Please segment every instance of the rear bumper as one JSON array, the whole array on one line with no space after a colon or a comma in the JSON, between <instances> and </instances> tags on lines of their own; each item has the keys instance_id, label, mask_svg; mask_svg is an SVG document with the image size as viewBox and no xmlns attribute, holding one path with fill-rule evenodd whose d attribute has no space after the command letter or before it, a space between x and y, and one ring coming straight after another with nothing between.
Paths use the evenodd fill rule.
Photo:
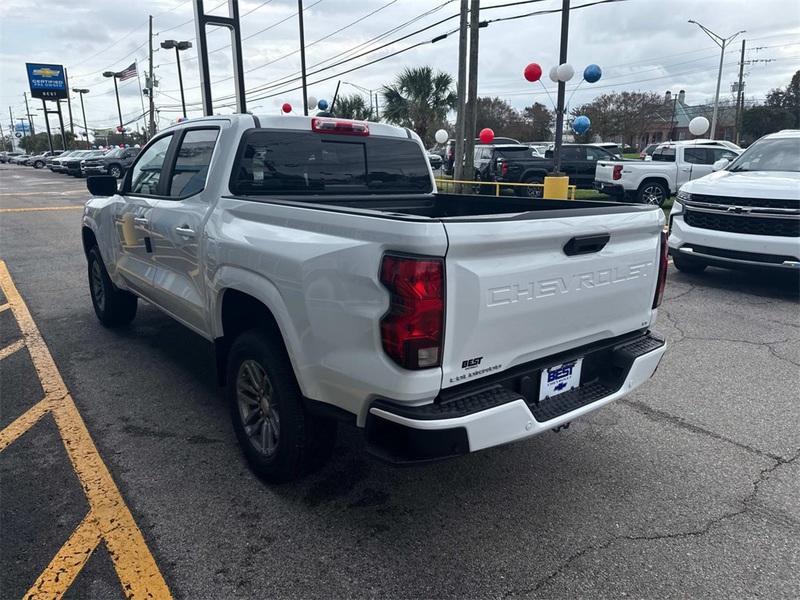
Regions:
<instances>
[{"instance_id":1,"label":"rear bumper","mask_svg":"<svg viewBox=\"0 0 800 600\"><path fill-rule=\"evenodd\" d=\"M666 343L648 332L611 343L578 349L569 355L561 355L519 367L513 375L485 383L477 382L461 388L459 394L428 405L416 407L401 406L385 400L376 400L370 407L366 425L367 448L373 455L395 464L414 463L442 459L527 438L567 423L629 393L653 375L666 349ZM539 401L539 381L542 369L580 356L584 357L586 368L579 388Z\"/></svg>"},{"instance_id":2,"label":"rear bumper","mask_svg":"<svg viewBox=\"0 0 800 600\"><path fill-rule=\"evenodd\" d=\"M626 192L623 186L619 184L615 184L604 182L594 181L593 185L594 189L602 193L613 195L622 195Z\"/></svg>"}]
</instances>

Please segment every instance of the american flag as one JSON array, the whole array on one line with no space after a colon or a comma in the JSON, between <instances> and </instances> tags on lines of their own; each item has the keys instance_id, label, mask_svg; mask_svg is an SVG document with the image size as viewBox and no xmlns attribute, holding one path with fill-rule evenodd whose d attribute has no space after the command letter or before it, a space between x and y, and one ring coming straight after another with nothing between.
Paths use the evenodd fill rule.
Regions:
<instances>
[{"instance_id":1,"label":"american flag","mask_svg":"<svg viewBox=\"0 0 800 600\"><path fill-rule=\"evenodd\" d=\"M137 66L135 62L130 64L130 66L116 74L121 81L123 81L137 76Z\"/></svg>"}]
</instances>

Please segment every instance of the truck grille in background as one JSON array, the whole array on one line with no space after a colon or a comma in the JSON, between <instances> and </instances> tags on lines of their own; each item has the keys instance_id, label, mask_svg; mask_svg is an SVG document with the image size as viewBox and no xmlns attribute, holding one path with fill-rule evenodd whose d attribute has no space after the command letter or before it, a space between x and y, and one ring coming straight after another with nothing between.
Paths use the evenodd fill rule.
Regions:
<instances>
[{"instance_id":1,"label":"truck grille in background","mask_svg":"<svg viewBox=\"0 0 800 600\"><path fill-rule=\"evenodd\" d=\"M800 237L800 219L792 218L781 218L757 217L749 215L730 215L722 213L716 214L695 211L687 209L683 216L686 223L691 226L706 229L737 233L786 237ZM736 199L737 203L741 199Z\"/></svg>"},{"instance_id":2,"label":"truck grille in background","mask_svg":"<svg viewBox=\"0 0 800 600\"><path fill-rule=\"evenodd\" d=\"M696 194L692 194L691 201L701 203L742 206L747 207L775 208L794 209L800 209L800 200L788 199L760 198L744 198Z\"/></svg>"}]
</instances>

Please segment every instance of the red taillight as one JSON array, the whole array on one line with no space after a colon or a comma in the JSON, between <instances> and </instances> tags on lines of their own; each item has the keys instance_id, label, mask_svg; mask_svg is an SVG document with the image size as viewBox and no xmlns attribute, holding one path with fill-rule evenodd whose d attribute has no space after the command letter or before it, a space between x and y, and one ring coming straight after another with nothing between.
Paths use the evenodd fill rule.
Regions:
<instances>
[{"instance_id":1,"label":"red taillight","mask_svg":"<svg viewBox=\"0 0 800 600\"><path fill-rule=\"evenodd\" d=\"M380 281L390 293L390 306L380 323L382 344L385 351L398 365L407 369L420 369L440 366L441 362L444 318L444 260L439 258L419 258L387 254L383 258L380 273Z\"/></svg>"},{"instance_id":2,"label":"red taillight","mask_svg":"<svg viewBox=\"0 0 800 600\"><path fill-rule=\"evenodd\" d=\"M503 176L507 175L508 171L508 163L503 159L498 159L496 164L496 168L499 173Z\"/></svg>"},{"instance_id":3,"label":"red taillight","mask_svg":"<svg viewBox=\"0 0 800 600\"><path fill-rule=\"evenodd\" d=\"M657 308L661 304L665 288L668 266L668 240L667 233L662 231L661 234L659 256L659 266L656 290L653 302L652 308Z\"/></svg>"},{"instance_id":4,"label":"red taillight","mask_svg":"<svg viewBox=\"0 0 800 600\"><path fill-rule=\"evenodd\" d=\"M312 131L320 133L330 133L346 135L352 135L365 136L369 135L369 129L366 123L354 121L320 118L312 118Z\"/></svg>"},{"instance_id":5,"label":"red taillight","mask_svg":"<svg viewBox=\"0 0 800 600\"><path fill-rule=\"evenodd\" d=\"M621 179L622 175L623 166L621 165L615 165L613 168L613 180L617 180Z\"/></svg>"}]
</instances>

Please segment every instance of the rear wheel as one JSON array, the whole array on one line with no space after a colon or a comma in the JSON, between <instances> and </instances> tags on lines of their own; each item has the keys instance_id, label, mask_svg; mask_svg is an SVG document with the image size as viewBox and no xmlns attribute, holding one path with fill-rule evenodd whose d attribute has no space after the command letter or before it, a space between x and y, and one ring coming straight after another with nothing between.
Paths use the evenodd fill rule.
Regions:
<instances>
[{"instance_id":1,"label":"rear wheel","mask_svg":"<svg viewBox=\"0 0 800 600\"><path fill-rule=\"evenodd\" d=\"M516 189L516 194L519 196L540 199L543 197L543 188L538 186L535 187L531 186L524 186ZM522 183L531 184L543 184L543 179L533 177L527 179Z\"/></svg>"},{"instance_id":2,"label":"rear wheel","mask_svg":"<svg viewBox=\"0 0 800 600\"><path fill-rule=\"evenodd\" d=\"M673 262L675 266L679 271L690 274L698 274L705 270L707 265L693 258L685 256L677 252L673 257Z\"/></svg>"},{"instance_id":3,"label":"rear wheel","mask_svg":"<svg viewBox=\"0 0 800 600\"><path fill-rule=\"evenodd\" d=\"M308 414L303 407L302 396L287 354L280 341L260 330L250 330L236 337L228 356L226 393L234 429L243 452L252 470L260 477L269 482L276 483L293 480L325 463L331 454L336 439L337 423Z\"/></svg>"},{"instance_id":4,"label":"rear wheel","mask_svg":"<svg viewBox=\"0 0 800 600\"><path fill-rule=\"evenodd\" d=\"M101 257L98 247L94 246L88 253L88 274L91 298L96 315L103 325L110 328L120 327L128 324L134 319L137 309L137 297L129 292L117 288L110 279Z\"/></svg>"},{"instance_id":5,"label":"rear wheel","mask_svg":"<svg viewBox=\"0 0 800 600\"><path fill-rule=\"evenodd\" d=\"M33 166L34 166L35 169L40 169L44 167L45 163L42 161L36 161Z\"/></svg>"},{"instance_id":6,"label":"rear wheel","mask_svg":"<svg viewBox=\"0 0 800 600\"><path fill-rule=\"evenodd\" d=\"M661 207L669 196L669 192L664 184L656 181L649 181L651 182L646 182L640 187L637 195L637 199L639 203L658 206Z\"/></svg>"}]
</instances>

